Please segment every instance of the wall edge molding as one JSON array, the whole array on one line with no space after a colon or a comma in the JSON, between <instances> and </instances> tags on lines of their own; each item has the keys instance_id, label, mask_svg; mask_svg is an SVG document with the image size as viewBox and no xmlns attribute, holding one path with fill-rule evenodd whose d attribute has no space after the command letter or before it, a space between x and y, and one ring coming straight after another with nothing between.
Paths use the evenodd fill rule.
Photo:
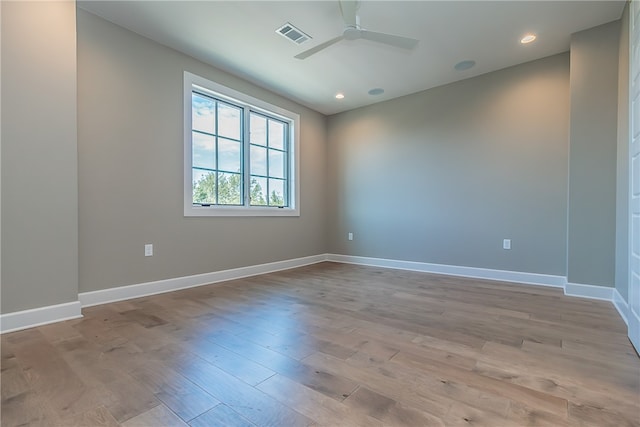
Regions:
<instances>
[{"instance_id":1,"label":"wall edge molding","mask_svg":"<svg viewBox=\"0 0 640 427\"><path fill-rule=\"evenodd\" d=\"M95 291L79 293L78 298L83 308L103 304L169 292L216 283L280 271L318 263L326 260L325 254L311 256L244 267L194 275L161 280L137 284L127 285Z\"/></svg>"},{"instance_id":2,"label":"wall edge molding","mask_svg":"<svg viewBox=\"0 0 640 427\"><path fill-rule=\"evenodd\" d=\"M327 254L327 261L342 263L406 270L437 274L511 282L529 285L535 285L559 288L563 289L565 295L583 298L607 301L611 302L624 322L628 325L629 308L627 303L615 288L582 284L568 283L566 277L550 275L480 268L427 263L336 254Z\"/></svg>"},{"instance_id":3,"label":"wall edge molding","mask_svg":"<svg viewBox=\"0 0 640 427\"><path fill-rule=\"evenodd\" d=\"M44 325L83 317L81 311L81 304L79 300L71 302L24 310L0 315L0 333L7 333Z\"/></svg>"},{"instance_id":4,"label":"wall edge molding","mask_svg":"<svg viewBox=\"0 0 640 427\"><path fill-rule=\"evenodd\" d=\"M628 304L622 297L618 290L614 289L613 295L612 302L615 307L623 320L628 327L629 324L629 308Z\"/></svg>"},{"instance_id":5,"label":"wall edge molding","mask_svg":"<svg viewBox=\"0 0 640 427\"><path fill-rule=\"evenodd\" d=\"M334 254L327 254L327 260L329 261L352 264L373 266L430 273L464 277L511 282L533 285L537 285L563 288L566 281L565 276L558 276L535 273L520 272L492 269L428 263L377 258Z\"/></svg>"},{"instance_id":6,"label":"wall edge molding","mask_svg":"<svg viewBox=\"0 0 640 427\"><path fill-rule=\"evenodd\" d=\"M568 283L564 276L551 275L439 264L325 253L304 257L201 274L117 287L102 290L79 293L77 301L14 312L0 315L0 334L12 332L53 323L82 317L82 308L196 287L306 266L326 261L349 264L387 268L463 277L492 280L523 284L562 288L565 295L570 296L608 301L612 303L627 326L630 307L615 288L573 283Z\"/></svg>"},{"instance_id":7,"label":"wall edge molding","mask_svg":"<svg viewBox=\"0 0 640 427\"><path fill-rule=\"evenodd\" d=\"M566 283L564 290L564 294L568 296L575 296L590 299L603 300L613 302L615 288L609 287L591 285L572 283Z\"/></svg>"}]
</instances>

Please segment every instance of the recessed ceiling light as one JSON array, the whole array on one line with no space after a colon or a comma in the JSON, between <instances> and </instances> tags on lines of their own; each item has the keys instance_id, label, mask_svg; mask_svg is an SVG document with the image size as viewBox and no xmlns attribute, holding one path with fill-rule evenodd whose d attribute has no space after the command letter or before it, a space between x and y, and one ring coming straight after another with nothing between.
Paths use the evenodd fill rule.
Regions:
<instances>
[{"instance_id":1,"label":"recessed ceiling light","mask_svg":"<svg viewBox=\"0 0 640 427\"><path fill-rule=\"evenodd\" d=\"M465 60L456 64L454 67L455 70L461 71L469 69L475 66L476 62L472 60Z\"/></svg>"},{"instance_id":2,"label":"recessed ceiling light","mask_svg":"<svg viewBox=\"0 0 640 427\"><path fill-rule=\"evenodd\" d=\"M520 43L523 44L527 44L532 42L536 40L536 35L534 34L527 34L521 38Z\"/></svg>"},{"instance_id":3,"label":"recessed ceiling light","mask_svg":"<svg viewBox=\"0 0 640 427\"><path fill-rule=\"evenodd\" d=\"M337 93L335 96L336 99L344 99L345 97L346 96L342 93Z\"/></svg>"},{"instance_id":4,"label":"recessed ceiling light","mask_svg":"<svg viewBox=\"0 0 640 427\"><path fill-rule=\"evenodd\" d=\"M383 93L384 93L384 89L380 88L374 88L370 90L369 89L368 94L373 96L380 95Z\"/></svg>"}]
</instances>

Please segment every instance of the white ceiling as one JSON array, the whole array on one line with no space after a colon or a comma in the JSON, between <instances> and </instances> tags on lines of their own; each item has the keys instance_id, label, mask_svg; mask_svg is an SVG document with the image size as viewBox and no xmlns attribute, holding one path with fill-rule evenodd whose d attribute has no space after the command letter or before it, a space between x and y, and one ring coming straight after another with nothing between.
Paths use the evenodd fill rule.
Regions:
<instances>
[{"instance_id":1,"label":"white ceiling","mask_svg":"<svg viewBox=\"0 0 640 427\"><path fill-rule=\"evenodd\" d=\"M294 55L341 34L343 26L339 3L332 1L128 1L79 1L80 7L128 29L239 76L325 114L332 114L427 89L568 50L571 33L619 19L624 6L622 1L361 1L358 12L362 28L420 39L415 50L407 51L363 40L343 41L304 60L295 59ZM288 21L314 38L301 45L297 45L274 32ZM453 66L461 60L476 60L476 66L466 71L454 71ZM519 40L527 32L537 33L538 39L530 45L520 45ZM377 87L385 89L384 95L372 96L366 92ZM335 100L336 92L344 92L345 100Z\"/></svg>"}]
</instances>

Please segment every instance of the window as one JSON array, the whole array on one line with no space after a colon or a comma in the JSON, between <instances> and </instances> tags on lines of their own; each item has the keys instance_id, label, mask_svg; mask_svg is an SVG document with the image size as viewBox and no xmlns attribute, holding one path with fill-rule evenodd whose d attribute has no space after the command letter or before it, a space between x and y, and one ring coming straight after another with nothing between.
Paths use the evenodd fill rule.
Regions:
<instances>
[{"instance_id":1,"label":"window","mask_svg":"<svg viewBox=\"0 0 640 427\"><path fill-rule=\"evenodd\" d=\"M299 116L293 113L192 74L185 71L184 82L184 128L184 216L299 216L298 153Z\"/></svg>"}]
</instances>

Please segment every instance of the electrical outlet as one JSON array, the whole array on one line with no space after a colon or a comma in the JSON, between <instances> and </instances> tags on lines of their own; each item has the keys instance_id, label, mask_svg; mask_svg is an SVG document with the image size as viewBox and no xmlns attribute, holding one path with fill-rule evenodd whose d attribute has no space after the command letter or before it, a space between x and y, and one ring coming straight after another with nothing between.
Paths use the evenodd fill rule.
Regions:
<instances>
[{"instance_id":1,"label":"electrical outlet","mask_svg":"<svg viewBox=\"0 0 640 427\"><path fill-rule=\"evenodd\" d=\"M144 253L145 257L153 256L153 244L145 244L144 249Z\"/></svg>"},{"instance_id":2,"label":"electrical outlet","mask_svg":"<svg viewBox=\"0 0 640 427\"><path fill-rule=\"evenodd\" d=\"M351 241L353 240L353 234L354 233L350 232L348 234L348 240Z\"/></svg>"},{"instance_id":3,"label":"electrical outlet","mask_svg":"<svg viewBox=\"0 0 640 427\"><path fill-rule=\"evenodd\" d=\"M503 249L508 250L512 249L511 248L511 239L504 239L503 242Z\"/></svg>"}]
</instances>

